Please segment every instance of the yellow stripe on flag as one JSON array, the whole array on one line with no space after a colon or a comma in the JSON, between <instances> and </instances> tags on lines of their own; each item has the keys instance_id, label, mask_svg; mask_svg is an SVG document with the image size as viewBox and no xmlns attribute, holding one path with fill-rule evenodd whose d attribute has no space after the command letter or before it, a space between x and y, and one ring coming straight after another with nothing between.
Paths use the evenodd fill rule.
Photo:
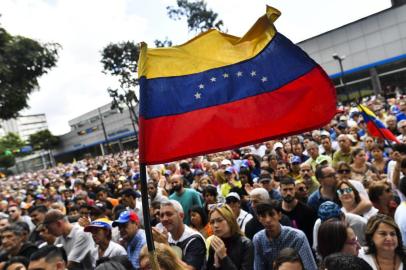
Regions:
<instances>
[{"instance_id":1,"label":"yellow stripe on flag","mask_svg":"<svg viewBox=\"0 0 406 270\"><path fill-rule=\"evenodd\" d=\"M273 23L282 14L277 9L267 6L267 11L242 38L226 34L213 29L201 34L182 45L165 48L158 48L148 49L146 43L141 43L141 51L138 63L138 73L139 77L144 76L148 79L154 78L187 75L240 62L254 57L263 50L276 33ZM190 60L192 56L193 61Z\"/></svg>"}]
</instances>

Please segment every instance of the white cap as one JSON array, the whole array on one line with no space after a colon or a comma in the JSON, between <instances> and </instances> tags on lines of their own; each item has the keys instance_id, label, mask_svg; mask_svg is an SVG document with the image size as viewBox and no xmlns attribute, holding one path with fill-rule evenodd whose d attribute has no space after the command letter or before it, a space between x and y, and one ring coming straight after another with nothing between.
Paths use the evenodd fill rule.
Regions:
<instances>
[{"instance_id":1,"label":"white cap","mask_svg":"<svg viewBox=\"0 0 406 270\"><path fill-rule=\"evenodd\" d=\"M241 200L239 195L237 195L239 194L235 192L231 192L225 197L228 198L232 197L238 199L240 201Z\"/></svg>"},{"instance_id":2,"label":"white cap","mask_svg":"<svg viewBox=\"0 0 406 270\"><path fill-rule=\"evenodd\" d=\"M273 147L273 151L276 151L277 148L283 148L283 144L280 142L276 142Z\"/></svg>"},{"instance_id":3,"label":"white cap","mask_svg":"<svg viewBox=\"0 0 406 270\"><path fill-rule=\"evenodd\" d=\"M232 165L230 160L226 159L225 159L221 161L221 165L230 166Z\"/></svg>"}]
</instances>

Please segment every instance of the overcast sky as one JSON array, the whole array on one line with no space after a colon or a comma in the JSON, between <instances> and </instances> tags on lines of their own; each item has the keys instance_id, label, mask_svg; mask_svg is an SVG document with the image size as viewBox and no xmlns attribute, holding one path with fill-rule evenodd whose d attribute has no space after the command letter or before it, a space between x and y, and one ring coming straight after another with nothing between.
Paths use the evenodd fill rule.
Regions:
<instances>
[{"instance_id":1,"label":"overcast sky","mask_svg":"<svg viewBox=\"0 0 406 270\"><path fill-rule=\"evenodd\" d=\"M166 14L166 6L175 4L175 0L4 0L0 0L0 24L13 35L23 35L44 42L56 42L62 45L58 65L40 79L40 90L32 94L29 101L30 109L22 112L22 114L46 113L49 127L53 134L60 135L70 131L68 121L84 113L110 102L106 89L117 85L117 80L102 73L101 56L100 52L108 43L130 40L137 42L145 41L153 47L153 40L167 37L177 44L183 43L194 36L188 32L186 21L171 21ZM295 42L300 41L351 22L390 7L390 0L276 0L272 1L254 0L208 0L208 6L214 10L224 22L229 34L241 36L250 28L257 18L263 15L267 4L279 9L282 13L276 24L279 31Z\"/></svg>"}]
</instances>

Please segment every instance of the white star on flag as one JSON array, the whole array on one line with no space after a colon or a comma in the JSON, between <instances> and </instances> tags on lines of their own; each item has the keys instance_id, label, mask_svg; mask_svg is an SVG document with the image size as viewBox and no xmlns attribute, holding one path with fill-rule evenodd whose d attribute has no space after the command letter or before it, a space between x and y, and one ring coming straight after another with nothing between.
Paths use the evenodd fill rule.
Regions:
<instances>
[{"instance_id":1,"label":"white star on flag","mask_svg":"<svg viewBox=\"0 0 406 270\"><path fill-rule=\"evenodd\" d=\"M216 78L214 77L213 77L209 80L212 82L216 82Z\"/></svg>"},{"instance_id":2,"label":"white star on flag","mask_svg":"<svg viewBox=\"0 0 406 270\"><path fill-rule=\"evenodd\" d=\"M268 80L267 77L262 77L261 81L264 82L266 82Z\"/></svg>"},{"instance_id":3,"label":"white star on flag","mask_svg":"<svg viewBox=\"0 0 406 270\"><path fill-rule=\"evenodd\" d=\"M200 84L199 87L199 89L204 89L204 85L202 84Z\"/></svg>"},{"instance_id":4,"label":"white star on flag","mask_svg":"<svg viewBox=\"0 0 406 270\"><path fill-rule=\"evenodd\" d=\"M239 71L235 74L237 74L237 77L241 77L242 76L242 72L240 71Z\"/></svg>"},{"instance_id":5,"label":"white star on flag","mask_svg":"<svg viewBox=\"0 0 406 270\"><path fill-rule=\"evenodd\" d=\"M229 76L229 74L228 73L224 73L222 76L225 78L228 78Z\"/></svg>"},{"instance_id":6,"label":"white star on flag","mask_svg":"<svg viewBox=\"0 0 406 270\"><path fill-rule=\"evenodd\" d=\"M196 99L200 99L201 97L201 93L197 92L196 93L195 95L194 95Z\"/></svg>"},{"instance_id":7,"label":"white star on flag","mask_svg":"<svg viewBox=\"0 0 406 270\"><path fill-rule=\"evenodd\" d=\"M256 70L255 72L254 70L250 73L252 77L256 76Z\"/></svg>"}]
</instances>

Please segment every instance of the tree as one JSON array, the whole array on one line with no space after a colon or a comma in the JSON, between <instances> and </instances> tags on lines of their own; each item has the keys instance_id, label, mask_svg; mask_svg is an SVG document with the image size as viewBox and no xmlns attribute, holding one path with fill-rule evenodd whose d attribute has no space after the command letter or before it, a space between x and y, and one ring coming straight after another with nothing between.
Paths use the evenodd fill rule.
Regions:
<instances>
[{"instance_id":1,"label":"tree","mask_svg":"<svg viewBox=\"0 0 406 270\"><path fill-rule=\"evenodd\" d=\"M54 148L59 145L60 141L60 138L56 136L52 135L52 133L47 129L45 130L39 131L29 136L29 142L32 147L36 150L44 149L47 150Z\"/></svg>"},{"instance_id":2,"label":"tree","mask_svg":"<svg viewBox=\"0 0 406 270\"><path fill-rule=\"evenodd\" d=\"M0 138L0 167L8 168L13 166L15 163L15 156L17 155L21 155L20 152L20 148L24 146L26 144L25 143L18 135L14 133L8 133L7 135Z\"/></svg>"},{"instance_id":3,"label":"tree","mask_svg":"<svg viewBox=\"0 0 406 270\"><path fill-rule=\"evenodd\" d=\"M183 19L181 18L186 17L189 31L200 32L206 31L212 28L216 28L222 30L223 25L223 21L218 18L218 14L211 10L207 8L207 3L203 0L192 1L184 0L177 0L177 7L169 6L167 7L168 15L171 19L178 20Z\"/></svg>"},{"instance_id":4,"label":"tree","mask_svg":"<svg viewBox=\"0 0 406 270\"><path fill-rule=\"evenodd\" d=\"M8 33L4 28L0 27L0 119L9 119L18 116L18 112L28 107L27 101L30 94L39 87L38 82L38 78L47 73L50 69L56 65L58 53L60 46L55 43L50 43L42 44L32 39L20 36L14 36Z\"/></svg>"}]
</instances>

